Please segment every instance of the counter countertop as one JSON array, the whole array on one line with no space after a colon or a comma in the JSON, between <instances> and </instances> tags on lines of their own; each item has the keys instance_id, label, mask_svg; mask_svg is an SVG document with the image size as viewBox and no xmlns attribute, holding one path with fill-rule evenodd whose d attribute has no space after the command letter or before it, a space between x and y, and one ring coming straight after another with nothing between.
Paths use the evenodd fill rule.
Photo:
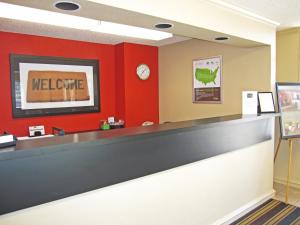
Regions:
<instances>
[{"instance_id":1,"label":"counter countertop","mask_svg":"<svg viewBox=\"0 0 300 225\"><path fill-rule=\"evenodd\" d=\"M12 147L4 148L0 149L0 153L32 149L64 144L84 142L100 140L104 141L109 139L124 138L133 136L146 135L152 135L163 132L179 132L183 129L199 129L207 127L217 126L221 126L224 124L233 123L239 123L262 119L270 118L279 116L279 113L268 113L270 114L254 115L244 115L240 114L200 119L184 121L174 122L170 122L162 124L156 124L149 126L128 128L120 129L116 129L104 131L98 130L100 131L85 132L70 134L63 136L58 136L41 138L37 139L21 140L17 141L17 145Z\"/></svg>"}]
</instances>

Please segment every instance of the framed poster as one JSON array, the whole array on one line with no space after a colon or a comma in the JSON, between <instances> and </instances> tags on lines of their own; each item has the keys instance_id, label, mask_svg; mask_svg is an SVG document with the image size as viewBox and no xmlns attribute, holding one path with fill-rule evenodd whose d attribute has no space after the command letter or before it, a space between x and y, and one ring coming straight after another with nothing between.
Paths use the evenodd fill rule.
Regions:
<instances>
[{"instance_id":1,"label":"framed poster","mask_svg":"<svg viewBox=\"0 0 300 225\"><path fill-rule=\"evenodd\" d=\"M276 83L276 88L278 103L278 109L281 115L280 118L281 135L282 139L286 139L291 138L300 137L300 83Z\"/></svg>"},{"instance_id":2,"label":"framed poster","mask_svg":"<svg viewBox=\"0 0 300 225\"><path fill-rule=\"evenodd\" d=\"M275 107L274 103L273 94L272 92L258 92L257 97L258 97L259 109L259 113L275 113Z\"/></svg>"},{"instance_id":3,"label":"framed poster","mask_svg":"<svg viewBox=\"0 0 300 225\"><path fill-rule=\"evenodd\" d=\"M206 58L193 60L193 103L221 103L222 101L222 56L216 56L214 57Z\"/></svg>"},{"instance_id":4,"label":"framed poster","mask_svg":"<svg viewBox=\"0 0 300 225\"><path fill-rule=\"evenodd\" d=\"M43 116L76 113L100 112L100 95L99 72L99 64L98 60L67 58L23 55L10 54L11 78L12 104L13 117L17 118L24 117Z\"/></svg>"}]
</instances>

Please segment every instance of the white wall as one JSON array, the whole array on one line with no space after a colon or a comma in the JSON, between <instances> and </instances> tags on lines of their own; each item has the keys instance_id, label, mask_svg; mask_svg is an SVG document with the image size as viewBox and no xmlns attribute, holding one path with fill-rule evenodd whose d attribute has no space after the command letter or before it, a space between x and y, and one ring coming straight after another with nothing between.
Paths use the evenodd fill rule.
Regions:
<instances>
[{"instance_id":1,"label":"white wall","mask_svg":"<svg viewBox=\"0 0 300 225\"><path fill-rule=\"evenodd\" d=\"M274 25L268 24L257 19L251 18L231 9L225 8L206 0L187 0L183 1L173 0L154 0L150 1L144 0L88 0L95 2L124 9L162 18L210 30L216 31L235 36L267 44L273 44L275 39L276 31Z\"/></svg>"},{"instance_id":2,"label":"white wall","mask_svg":"<svg viewBox=\"0 0 300 225\"><path fill-rule=\"evenodd\" d=\"M273 145L271 140L256 145L194 163L123 183L42 205L0 216L0 225L128 225L204 225L216 222L230 214L259 201L273 193L272 185L273 173Z\"/></svg>"}]
</instances>

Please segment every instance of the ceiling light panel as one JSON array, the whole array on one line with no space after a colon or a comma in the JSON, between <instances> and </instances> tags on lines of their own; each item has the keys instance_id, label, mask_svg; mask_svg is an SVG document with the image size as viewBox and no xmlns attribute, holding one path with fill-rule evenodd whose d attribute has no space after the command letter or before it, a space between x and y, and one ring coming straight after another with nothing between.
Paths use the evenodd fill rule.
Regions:
<instances>
[{"instance_id":1,"label":"ceiling light panel","mask_svg":"<svg viewBox=\"0 0 300 225\"><path fill-rule=\"evenodd\" d=\"M20 20L29 22L45 24L76 29L85 30L128 37L132 37L136 38L152 40L160 40L172 37L173 35L170 33L149 29L126 25L97 20L55 12L27 7L5 3L0 2L0 17L9 19Z\"/></svg>"},{"instance_id":2,"label":"ceiling light panel","mask_svg":"<svg viewBox=\"0 0 300 225\"><path fill-rule=\"evenodd\" d=\"M133 37L143 39L157 40L156 41L172 37L173 35L170 33L143 28L132 26L109 22L101 21L100 25L96 26L92 31L103 33L111 34L129 37Z\"/></svg>"},{"instance_id":3,"label":"ceiling light panel","mask_svg":"<svg viewBox=\"0 0 300 225\"><path fill-rule=\"evenodd\" d=\"M96 20L70 15L59 13L43 10L27 7L16 5L9 4L0 2L0 17L10 19L20 20L30 22L45 24L58 26L72 28L76 29L89 30L98 25L100 21Z\"/></svg>"}]
</instances>

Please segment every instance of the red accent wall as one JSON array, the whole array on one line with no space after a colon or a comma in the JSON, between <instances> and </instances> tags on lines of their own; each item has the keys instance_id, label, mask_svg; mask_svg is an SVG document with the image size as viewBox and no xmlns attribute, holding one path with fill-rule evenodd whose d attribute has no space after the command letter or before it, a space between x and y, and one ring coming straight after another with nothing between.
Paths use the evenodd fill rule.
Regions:
<instances>
[{"instance_id":1,"label":"red accent wall","mask_svg":"<svg viewBox=\"0 0 300 225\"><path fill-rule=\"evenodd\" d=\"M115 70L116 76L116 103L115 101L116 107L116 116L117 118L121 118L125 120L126 117L125 112L125 78L124 74L125 70L124 65L125 64L124 59L124 44L118 44L115 49L116 55L116 66Z\"/></svg>"},{"instance_id":2,"label":"red accent wall","mask_svg":"<svg viewBox=\"0 0 300 225\"><path fill-rule=\"evenodd\" d=\"M125 106L126 124L129 126L137 126L141 125L144 121L151 121L155 123L159 123L159 106L158 101L159 97L158 82L158 48L150 46L143 45L139 45L124 43L124 69L125 85L124 83L125 91ZM137 65L144 63L148 65L150 69L150 77L144 81L138 78L136 71Z\"/></svg>"},{"instance_id":3,"label":"red accent wall","mask_svg":"<svg viewBox=\"0 0 300 225\"><path fill-rule=\"evenodd\" d=\"M99 126L99 121L105 119L109 116L117 116L124 119L127 126L135 126L146 120L158 122L158 74L157 69L158 59L156 47L132 44L110 45L92 43L28 35L3 32L0 32L0 103L1 107L0 114L0 132L7 131L19 136L23 136L28 135L28 126L41 125L45 125L46 133L50 133L53 126L64 128L68 132L73 132L97 129ZM71 58L94 59L98 59L100 63L100 67L101 113L75 114L56 116L25 118L12 118L11 91L9 53L19 54L24 54L42 56L54 56ZM137 64L142 62L149 63L151 71L149 82L145 82L138 80L135 71Z\"/></svg>"}]
</instances>

